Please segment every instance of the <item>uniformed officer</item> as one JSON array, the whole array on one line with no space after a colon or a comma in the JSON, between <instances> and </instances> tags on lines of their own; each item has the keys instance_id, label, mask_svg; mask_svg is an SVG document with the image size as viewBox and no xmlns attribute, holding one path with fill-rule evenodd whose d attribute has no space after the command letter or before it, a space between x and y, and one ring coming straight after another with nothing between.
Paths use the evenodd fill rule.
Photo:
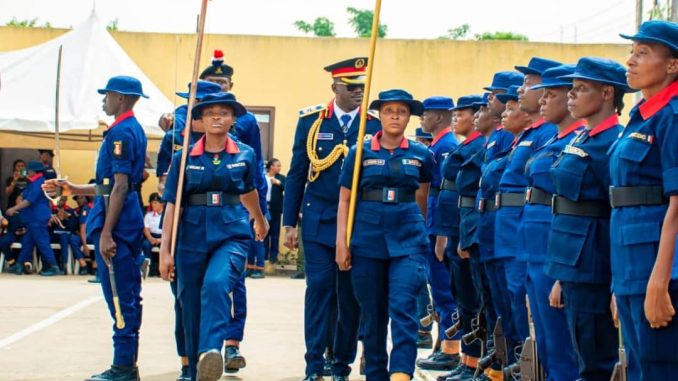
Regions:
<instances>
[{"instance_id":1,"label":"uniformed officer","mask_svg":"<svg viewBox=\"0 0 678 381\"><path fill-rule=\"evenodd\" d=\"M426 211L426 198L434 167L432 153L423 145L406 139L403 134L412 115L422 115L422 104L404 90L394 89L380 92L379 98L370 104L370 109L377 109L382 123L382 131L363 143L364 147L356 208L354 231L349 248L346 241L346 228L356 151L356 147L351 148L343 167L340 179L341 186L337 216L336 261L341 271L352 269L351 274L357 298L361 308L365 333L364 341L367 381L405 381L413 378L416 356L417 322L415 313L417 294L425 283L426 254L429 244L424 218ZM390 318L393 347L389 357L387 351L387 339Z\"/></svg>"},{"instance_id":2,"label":"uniformed officer","mask_svg":"<svg viewBox=\"0 0 678 381\"><path fill-rule=\"evenodd\" d=\"M414 140L428 147L432 144L433 136L429 133L424 131L422 127L417 127L415 130Z\"/></svg>"},{"instance_id":3,"label":"uniformed officer","mask_svg":"<svg viewBox=\"0 0 678 381\"><path fill-rule=\"evenodd\" d=\"M44 175L45 180L55 179L57 176L55 169L53 167L54 151L50 150L39 149L38 151L40 156L40 162L45 166Z\"/></svg>"},{"instance_id":4,"label":"uniformed officer","mask_svg":"<svg viewBox=\"0 0 678 381\"><path fill-rule=\"evenodd\" d=\"M675 147L678 140L678 85L676 81L678 70L678 27L675 23L662 21L649 21L642 24L636 35L621 35L633 41L632 53L627 62L628 69L627 80L629 86L642 92L642 101L631 110L629 123L610 151L611 196L611 243L613 287L628 357L629 380L647 381L673 378L678 372L678 353L675 349L678 338L678 325L675 319L675 307L678 302L678 263L675 259L676 248L678 197L678 152Z\"/></svg>"},{"instance_id":5,"label":"uniformed officer","mask_svg":"<svg viewBox=\"0 0 678 381\"><path fill-rule=\"evenodd\" d=\"M495 259L505 259L505 273L508 291L510 297L514 332L510 340L516 340L516 345L522 342L529 334L527 317L525 280L526 276L526 265L524 261L524 246L519 234L527 183L525 172L525 164L534 150L542 146L557 133L557 128L554 124L545 122L539 113L539 99L543 90L531 90L530 86L541 83L541 74L548 68L560 65L558 62L534 56L526 66L516 66L515 69L524 75L523 84L518 89L518 103L521 113L511 110L513 105L510 99L507 103L507 114L510 110L512 115L521 118L523 113L529 116L528 126L521 130L506 161L506 165L499 184L499 193L495 196L497 209L495 227ZM501 101L503 96L499 95Z\"/></svg>"},{"instance_id":6,"label":"uniformed officer","mask_svg":"<svg viewBox=\"0 0 678 381\"><path fill-rule=\"evenodd\" d=\"M581 130L586 122L573 118L567 108L568 99L567 95L572 86L572 79L559 79L559 77L573 73L576 65L561 65L546 70L541 74L542 83L531 87L533 90L543 89L543 94L539 100L540 112L546 123L552 123L558 126L558 134L547 141L544 146L535 149L526 165L526 173L528 185L520 230L524 245L524 259L527 263L526 287L535 328L538 356L540 362L549 380L560 381L574 380L578 376L576 359L569 334L564 310L549 306L549 296L555 280L544 273L543 266L548 246L548 237L551 227L552 214L550 209L552 195L555 191L549 169L566 144L570 142Z\"/></svg>"},{"instance_id":7,"label":"uniformed officer","mask_svg":"<svg viewBox=\"0 0 678 381\"><path fill-rule=\"evenodd\" d=\"M621 129L617 116L623 107L623 97L628 88L625 81L625 68L612 60L592 57L582 57L578 62L574 73L560 78L573 78L573 87L568 94L568 109L574 118L586 120L586 129L565 147L550 169L550 175L553 179L555 192L552 201L553 219L549 239L545 268L546 275L559 281L555 288L551 302L553 306L564 306L568 323L579 365L579 377L588 380L609 380L617 357L617 335L609 308L611 297L610 285L609 230L610 209L608 196L609 176L609 157L605 154ZM558 286L562 289L562 299L558 298Z\"/></svg>"},{"instance_id":8,"label":"uniformed officer","mask_svg":"<svg viewBox=\"0 0 678 381\"><path fill-rule=\"evenodd\" d=\"M338 180L343 158L348 152L350 144L354 144L358 133L360 104L363 96L365 71L367 58L357 57L324 67L333 77L332 89L336 97L327 105L320 105L301 110L296 130L291 165L287 177L283 214L283 224L285 228L286 246L294 249L297 245L297 225L300 210L303 215L302 226L306 273L305 318L304 325L306 349L306 380L312 381L322 379L323 363L323 353L327 347L334 347L335 364L332 375L335 380L346 380L350 372L348 365L354 361L356 350L356 340L359 322L359 308L354 296L349 272L338 272L334 259L336 243L336 211L339 194ZM380 121L367 115L366 136L372 137L380 128ZM331 308L338 305L339 323L333 318ZM328 331L331 326L336 328L333 341L328 339Z\"/></svg>"},{"instance_id":9,"label":"uniformed officer","mask_svg":"<svg viewBox=\"0 0 678 381\"><path fill-rule=\"evenodd\" d=\"M55 195L57 186L61 188L63 195L97 195L87 222L87 234L94 241L99 275L103 292L112 318L115 319L115 309L107 264L113 265L120 309L124 320L124 328L113 327L114 357L110 369L91 377L86 381L136 381L140 378L137 367L138 343L142 312L141 299L141 274L138 268L143 259L140 248L143 237L143 219L138 193L144 170L147 141L143 129L135 117L132 109L140 97L145 97L140 81L133 77L119 76L110 79L105 88L97 90L100 94L104 94L103 109L107 115L115 116L115 120L105 132L97 162L96 175L96 184L77 185L64 180L50 180L42 188L47 192Z\"/></svg>"},{"instance_id":10,"label":"uniformed officer","mask_svg":"<svg viewBox=\"0 0 678 381\"><path fill-rule=\"evenodd\" d=\"M59 244L60 248L60 257L62 271L66 271L68 264L69 256L68 254L70 249L74 259L78 261L80 266L79 275L88 275L86 263L83 256L82 247L82 242L78 233L78 217L75 211L67 205L68 197L62 197L56 206L52 206L52 215L49 223L51 227L51 241Z\"/></svg>"},{"instance_id":11,"label":"uniformed officer","mask_svg":"<svg viewBox=\"0 0 678 381\"><path fill-rule=\"evenodd\" d=\"M465 255L462 259L457 253L460 237L460 209L458 203L459 194L456 184L457 175L463 163L470 159L473 154L477 153L477 147L482 147L483 139L477 140L482 136L480 132L474 130L474 116L477 106L473 103L482 101L482 95L468 95L459 98L455 107L451 109L453 113L453 133L464 138L464 142L456 146L447 156L442 163L441 170L442 179L438 199L438 209L432 223L438 239L444 242L446 246L438 245L435 250L445 250L436 254L438 258L444 255L448 261L452 294L459 306L458 313L462 326L461 332L468 333L473 330L473 320L478 312L479 306L479 298L473 286L469 257ZM460 362L471 376L470 368L476 368L481 352L480 341L476 341L469 346L462 342Z\"/></svg>"},{"instance_id":12,"label":"uniformed officer","mask_svg":"<svg viewBox=\"0 0 678 381\"><path fill-rule=\"evenodd\" d=\"M204 97L202 101L192 109L192 116L196 119L201 119L205 130L205 135L193 145L187 158L184 182L184 197L180 206L183 210L178 231L176 258L172 258L170 251L170 242L173 220L169 218L163 220L163 237L160 251L162 276L166 281L173 278L175 261L178 278L178 296L183 308L183 318L191 380L214 381L220 378L224 370L224 360L220 352L230 324L232 304L230 294L243 275L247 252L252 239L252 232L248 222L248 214L254 219L255 239L262 241L269 227L260 209L254 179L257 173L256 156L251 148L230 138L228 132L235 122L235 118L246 113L246 109L229 93L216 93ZM175 207L181 155L178 151L168 174L167 185L163 198L166 202L166 214L173 215Z\"/></svg>"},{"instance_id":13,"label":"uniformed officer","mask_svg":"<svg viewBox=\"0 0 678 381\"><path fill-rule=\"evenodd\" d=\"M96 272L96 261L91 254L88 244L92 244L92 241L87 239L86 229L86 225L89 214L93 206L92 198L84 196L73 196L78 206L75 211L78 221L78 230L77 235L79 236L82 246L83 256L91 261L92 270Z\"/></svg>"},{"instance_id":14,"label":"uniformed officer","mask_svg":"<svg viewBox=\"0 0 678 381\"><path fill-rule=\"evenodd\" d=\"M438 218L438 197L442 180L441 171L442 163L447 156L458 144L451 127L454 103L451 98L442 96L434 96L423 100L424 111L421 120L421 124L424 131L432 134L433 140L429 148L433 152L436 166L434 171L428 198L426 222L430 240L430 250L427 256L429 274L428 279L436 312L440 316L438 338L441 344L439 348L434 348L432 355L417 360L417 366L423 369L438 370L450 370L458 366L460 359L460 333L451 338L446 337L444 331L455 323L453 318L456 314L457 306L451 291L450 276L448 261L444 254L445 242L445 231L437 231L434 221Z\"/></svg>"},{"instance_id":15,"label":"uniformed officer","mask_svg":"<svg viewBox=\"0 0 678 381\"><path fill-rule=\"evenodd\" d=\"M33 252L36 246L42 256L43 268L39 275L50 276L62 274L56 261L55 256L50 244L48 226L48 222L51 217L51 213L49 201L40 188L45 182L44 172L47 168L39 161L30 161L27 166L27 172L28 184L22 195L23 200L7 210L6 214L11 217L20 210L27 230L21 241L22 245L21 251L12 271L20 276L23 272L29 274L33 272L32 263Z\"/></svg>"}]
</instances>

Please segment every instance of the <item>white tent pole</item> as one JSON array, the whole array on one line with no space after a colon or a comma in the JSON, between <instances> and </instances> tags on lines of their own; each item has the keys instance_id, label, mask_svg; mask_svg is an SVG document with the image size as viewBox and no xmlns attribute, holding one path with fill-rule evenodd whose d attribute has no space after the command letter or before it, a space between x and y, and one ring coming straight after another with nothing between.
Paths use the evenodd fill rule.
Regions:
<instances>
[{"instance_id":1,"label":"white tent pole","mask_svg":"<svg viewBox=\"0 0 678 381\"><path fill-rule=\"evenodd\" d=\"M60 90L61 70L63 45L59 45L57 67L56 80L55 103L55 118L54 122L55 126L55 144L56 166L56 172L58 177L61 177L61 166L60 143L59 116Z\"/></svg>"}]
</instances>

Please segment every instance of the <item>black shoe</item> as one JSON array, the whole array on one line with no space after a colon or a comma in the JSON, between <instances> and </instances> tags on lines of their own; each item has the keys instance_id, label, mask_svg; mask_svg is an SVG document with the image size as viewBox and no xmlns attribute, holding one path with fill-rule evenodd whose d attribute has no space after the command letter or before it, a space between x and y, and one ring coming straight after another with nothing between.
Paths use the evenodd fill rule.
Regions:
<instances>
[{"instance_id":1,"label":"black shoe","mask_svg":"<svg viewBox=\"0 0 678 381\"><path fill-rule=\"evenodd\" d=\"M292 279L305 279L305 272L303 271L298 271L289 277Z\"/></svg>"},{"instance_id":2,"label":"black shoe","mask_svg":"<svg viewBox=\"0 0 678 381\"><path fill-rule=\"evenodd\" d=\"M428 332L424 332L420 331L418 332L417 343L417 348L430 349L432 349L433 343L432 335L430 331Z\"/></svg>"},{"instance_id":3,"label":"black shoe","mask_svg":"<svg viewBox=\"0 0 678 381\"><path fill-rule=\"evenodd\" d=\"M189 366L182 366L179 377L175 380L178 381L191 381Z\"/></svg>"},{"instance_id":4,"label":"black shoe","mask_svg":"<svg viewBox=\"0 0 678 381\"><path fill-rule=\"evenodd\" d=\"M302 380L305 381L324 381L324 379L322 375L316 374L310 374L312 375L308 375Z\"/></svg>"},{"instance_id":5,"label":"black shoe","mask_svg":"<svg viewBox=\"0 0 678 381\"><path fill-rule=\"evenodd\" d=\"M86 381L138 381L140 380L137 366L123 366L111 365L111 368L99 374L96 374L85 380Z\"/></svg>"},{"instance_id":6,"label":"black shoe","mask_svg":"<svg viewBox=\"0 0 678 381\"><path fill-rule=\"evenodd\" d=\"M100 277L97 275L95 275L95 277L88 280L89 283L101 283Z\"/></svg>"},{"instance_id":7,"label":"black shoe","mask_svg":"<svg viewBox=\"0 0 678 381\"><path fill-rule=\"evenodd\" d=\"M476 368L472 368L462 364L461 366L456 369L460 371L452 377L448 377L445 381L470 381L474 380L474 376L476 371Z\"/></svg>"},{"instance_id":8,"label":"black shoe","mask_svg":"<svg viewBox=\"0 0 678 381\"><path fill-rule=\"evenodd\" d=\"M324 362L323 370L322 372L322 376L326 376L327 377L332 376L333 362L334 360L331 358L325 357Z\"/></svg>"},{"instance_id":9,"label":"black shoe","mask_svg":"<svg viewBox=\"0 0 678 381\"><path fill-rule=\"evenodd\" d=\"M89 271L87 267L86 266L81 266L78 272L78 275L85 276L85 275L89 275Z\"/></svg>"},{"instance_id":10,"label":"black shoe","mask_svg":"<svg viewBox=\"0 0 678 381\"><path fill-rule=\"evenodd\" d=\"M463 369L467 365L461 364L459 366L454 369L450 372L440 375L435 379L438 381L445 381L449 378L453 377L459 374Z\"/></svg>"},{"instance_id":11,"label":"black shoe","mask_svg":"<svg viewBox=\"0 0 678 381\"><path fill-rule=\"evenodd\" d=\"M332 375L332 381L349 381L349 377L348 376Z\"/></svg>"},{"instance_id":12,"label":"black shoe","mask_svg":"<svg viewBox=\"0 0 678 381\"><path fill-rule=\"evenodd\" d=\"M46 269L44 269L38 273L42 276L47 276L64 275L64 272L57 265L53 265Z\"/></svg>"},{"instance_id":13,"label":"black shoe","mask_svg":"<svg viewBox=\"0 0 678 381\"><path fill-rule=\"evenodd\" d=\"M198 362L197 367L197 381L216 381L220 379L223 373L224 365L222 356L220 350L213 349L204 353Z\"/></svg>"},{"instance_id":14,"label":"black shoe","mask_svg":"<svg viewBox=\"0 0 678 381\"><path fill-rule=\"evenodd\" d=\"M230 374L238 372L242 368L246 367L246 363L245 359L241 354L238 347L230 345L225 347L224 356L224 371Z\"/></svg>"},{"instance_id":15,"label":"black shoe","mask_svg":"<svg viewBox=\"0 0 678 381\"><path fill-rule=\"evenodd\" d=\"M265 278L265 275L263 271L259 270L253 270L250 276L251 279L261 279Z\"/></svg>"},{"instance_id":16,"label":"black shoe","mask_svg":"<svg viewBox=\"0 0 678 381\"><path fill-rule=\"evenodd\" d=\"M11 273L18 275L23 275L24 273L24 268L21 264L17 263L15 263L8 268L8 272Z\"/></svg>"},{"instance_id":17,"label":"black shoe","mask_svg":"<svg viewBox=\"0 0 678 381\"><path fill-rule=\"evenodd\" d=\"M458 354L452 355L441 352L435 352L427 358L423 359L417 359L416 364L419 368L427 370L450 371L458 366L460 362L460 357Z\"/></svg>"}]
</instances>

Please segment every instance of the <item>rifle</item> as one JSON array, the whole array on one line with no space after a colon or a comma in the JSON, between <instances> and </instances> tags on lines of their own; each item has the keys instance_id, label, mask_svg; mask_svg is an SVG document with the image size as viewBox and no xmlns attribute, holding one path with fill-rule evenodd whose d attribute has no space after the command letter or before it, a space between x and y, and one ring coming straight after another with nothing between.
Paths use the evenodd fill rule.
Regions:
<instances>
[{"instance_id":1,"label":"rifle","mask_svg":"<svg viewBox=\"0 0 678 381\"><path fill-rule=\"evenodd\" d=\"M501 365L502 369L508 364L508 355L506 339L505 339L501 322L501 317L498 317L494 328L493 335L494 348L484 357L479 361L478 366L474 375L474 379L478 377L494 363L498 362Z\"/></svg>"},{"instance_id":2,"label":"rifle","mask_svg":"<svg viewBox=\"0 0 678 381\"><path fill-rule=\"evenodd\" d=\"M452 315L452 319L457 321L453 325L445 330L445 334L447 338L452 339L462 328L462 323L460 317L459 310L457 309Z\"/></svg>"},{"instance_id":3,"label":"rifle","mask_svg":"<svg viewBox=\"0 0 678 381\"><path fill-rule=\"evenodd\" d=\"M529 331L530 336L526 338L520 356L518 369L511 370L511 374L512 376L515 370L519 371L521 380L526 381L543 381L545 377L543 369L539 361L537 349L535 329L533 318L528 297L526 295L526 303L528 315Z\"/></svg>"},{"instance_id":4,"label":"rifle","mask_svg":"<svg viewBox=\"0 0 678 381\"><path fill-rule=\"evenodd\" d=\"M435 304L431 295L430 285L427 284L427 290L429 297L430 302L427 306L428 315L421 319L420 320L420 325L424 327L428 327L432 325L434 321L438 323L440 322L440 318L435 309ZM440 335L436 335L436 340L433 346L433 353L439 350L441 345Z\"/></svg>"},{"instance_id":5,"label":"rifle","mask_svg":"<svg viewBox=\"0 0 678 381\"><path fill-rule=\"evenodd\" d=\"M627 362L625 353L625 349L623 343L623 338L621 329L621 325L620 323L618 328L619 346L618 351L619 361L615 364L611 378L611 381L627 381Z\"/></svg>"}]
</instances>

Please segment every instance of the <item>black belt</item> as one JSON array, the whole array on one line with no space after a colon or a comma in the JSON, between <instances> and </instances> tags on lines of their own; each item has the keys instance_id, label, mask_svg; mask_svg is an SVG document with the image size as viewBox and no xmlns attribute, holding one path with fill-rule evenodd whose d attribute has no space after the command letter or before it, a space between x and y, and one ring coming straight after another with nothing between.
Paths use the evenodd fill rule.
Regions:
<instances>
[{"instance_id":1,"label":"black belt","mask_svg":"<svg viewBox=\"0 0 678 381\"><path fill-rule=\"evenodd\" d=\"M478 206L478 210L482 213L487 212L494 212L498 210L498 208L495 202L495 200L491 199L480 199L479 202Z\"/></svg>"},{"instance_id":2,"label":"black belt","mask_svg":"<svg viewBox=\"0 0 678 381\"><path fill-rule=\"evenodd\" d=\"M205 193L193 194L188 195L188 199L187 200L188 206L206 206L210 207L215 206L232 205L236 205L240 204L240 195L236 194L227 193L219 192L209 192Z\"/></svg>"},{"instance_id":3,"label":"black belt","mask_svg":"<svg viewBox=\"0 0 678 381\"><path fill-rule=\"evenodd\" d=\"M107 184L95 184L95 195L100 196L108 196L112 193L113 185ZM141 190L141 184L138 184L132 183L128 185L130 186L128 191L133 191L140 192Z\"/></svg>"},{"instance_id":4,"label":"black belt","mask_svg":"<svg viewBox=\"0 0 678 381\"><path fill-rule=\"evenodd\" d=\"M495 203L497 206L497 208L506 207L520 207L524 206L525 202L525 193L497 193L495 197Z\"/></svg>"},{"instance_id":5,"label":"black belt","mask_svg":"<svg viewBox=\"0 0 678 381\"><path fill-rule=\"evenodd\" d=\"M458 208L474 208L475 206L475 197L462 196L458 196Z\"/></svg>"},{"instance_id":6,"label":"black belt","mask_svg":"<svg viewBox=\"0 0 678 381\"><path fill-rule=\"evenodd\" d=\"M647 205L660 205L668 203L668 199L664 197L662 186L648 186L626 187L616 187L610 186L609 191L610 205L612 208Z\"/></svg>"},{"instance_id":7,"label":"black belt","mask_svg":"<svg viewBox=\"0 0 678 381\"><path fill-rule=\"evenodd\" d=\"M544 205L551 206L552 202L553 195L538 188L532 187L528 187L526 191L525 198L525 202L528 204L539 204Z\"/></svg>"},{"instance_id":8,"label":"black belt","mask_svg":"<svg viewBox=\"0 0 678 381\"><path fill-rule=\"evenodd\" d=\"M443 180L440 187L441 190L456 191L457 191L456 183L454 181L446 180L448 179L443 179Z\"/></svg>"},{"instance_id":9,"label":"black belt","mask_svg":"<svg viewBox=\"0 0 678 381\"><path fill-rule=\"evenodd\" d=\"M554 195L552 199L552 214L562 214L595 218L610 218L610 207L606 202L598 201L573 201L561 196Z\"/></svg>"},{"instance_id":10,"label":"black belt","mask_svg":"<svg viewBox=\"0 0 678 381\"><path fill-rule=\"evenodd\" d=\"M416 202L415 191L410 189L398 188L386 188L371 190L362 192L361 197L362 201L377 201L385 203L394 203Z\"/></svg>"},{"instance_id":11,"label":"black belt","mask_svg":"<svg viewBox=\"0 0 678 381\"><path fill-rule=\"evenodd\" d=\"M431 197L436 197L438 196L440 192L440 188L430 187L429 190L428 196Z\"/></svg>"}]
</instances>

